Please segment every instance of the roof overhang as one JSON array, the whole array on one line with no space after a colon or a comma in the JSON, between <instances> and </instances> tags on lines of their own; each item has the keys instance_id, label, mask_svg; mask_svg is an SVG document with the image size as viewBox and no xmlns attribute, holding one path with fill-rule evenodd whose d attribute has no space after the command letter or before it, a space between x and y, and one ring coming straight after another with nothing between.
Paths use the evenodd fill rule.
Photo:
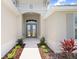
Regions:
<instances>
[{"instance_id":1,"label":"roof overhang","mask_svg":"<svg viewBox=\"0 0 79 59\"><path fill-rule=\"evenodd\" d=\"M72 12L70 11L75 12L77 11L77 5L57 5L59 6L55 6L49 9L46 14L44 18L46 18L52 14L58 11L60 12L61 11L65 11L63 12L68 11Z\"/></svg>"},{"instance_id":2,"label":"roof overhang","mask_svg":"<svg viewBox=\"0 0 79 59\"><path fill-rule=\"evenodd\" d=\"M77 5L60 5L55 7L56 11L77 11Z\"/></svg>"}]
</instances>

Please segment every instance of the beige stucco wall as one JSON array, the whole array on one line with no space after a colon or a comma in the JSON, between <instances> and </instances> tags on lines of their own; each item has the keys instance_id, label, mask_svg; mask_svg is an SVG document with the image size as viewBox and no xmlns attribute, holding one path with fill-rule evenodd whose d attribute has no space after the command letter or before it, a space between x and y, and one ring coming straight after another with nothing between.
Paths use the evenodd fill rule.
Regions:
<instances>
[{"instance_id":1,"label":"beige stucco wall","mask_svg":"<svg viewBox=\"0 0 79 59\"><path fill-rule=\"evenodd\" d=\"M54 13L47 18L46 17L45 26L45 37L48 44L51 49L58 53L59 51L60 53L60 41L61 41L66 38L66 16L64 12L56 12Z\"/></svg>"},{"instance_id":2,"label":"beige stucco wall","mask_svg":"<svg viewBox=\"0 0 79 59\"><path fill-rule=\"evenodd\" d=\"M18 15L14 12L14 8L13 10L8 7L4 2L2 2L1 9L1 57L3 57L9 50L10 52L11 47L12 49L13 47L16 43L15 43L17 39L17 37L18 31L22 31L17 29L21 27L18 27L18 23L17 23L20 15Z\"/></svg>"},{"instance_id":3,"label":"beige stucco wall","mask_svg":"<svg viewBox=\"0 0 79 59\"><path fill-rule=\"evenodd\" d=\"M22 22L23 18L22 20L22 14L18 15L17 15L16 19L17 17L17 29L18 33L17 34L19 38L22 37Z\"/></svg>"},{"instance_id":4,"label":"beige stucco wall","mask_svg":"<svg viewBox=\"0 0 79 59\"><path fill-rule=\"evenodd\" d=\"M45 37L45 31L46 27L45 29L45 23L46 19L44 19L41 15L40 24L40 38L43 37Z\"/></svg>"}]
</instances>

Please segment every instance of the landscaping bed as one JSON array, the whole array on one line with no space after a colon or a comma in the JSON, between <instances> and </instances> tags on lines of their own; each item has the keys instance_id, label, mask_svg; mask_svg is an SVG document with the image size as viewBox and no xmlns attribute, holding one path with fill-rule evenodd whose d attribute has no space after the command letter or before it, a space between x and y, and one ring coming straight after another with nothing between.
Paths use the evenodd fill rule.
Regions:
<instances>
[{"instance_id":1,"label":"landscaping bed","mask_svg":"<svg viewBox=\"0 0 79 59\"><path fill-rule=\"evenodd\" d=\"M70 57L72 58L68 58L68 57L65 53L53 53L52 51L48 52L46 52L42 49L44 48L39 48L39 51L42 59L77 59L77 54L76 53L72 53L71 56L68 56Z\"/></svg>"},{"instance_id":2,"label":"landscaping bed","mask_svg":"<svg viewBox=\"0 0 79 59\"><path fill-rule=\"evenodd\" d=\"M22 52L25 45L24 43L23 46L21 46L17 44L17 45L12 48L2 59L19 59L20 56Z\"/></svg>"},{"instance_id":3,"label":"landscaping bed","mask_svg":"<svg viewBox=\"0 0 79 59\"><path fill-rule=\"evenodd\" d=\"M40 41L40 43L38 45L39 51L42 59L77 59L77 53L71 53L76 50L76 48L75 41L72 39L68 40L64 40L62 43L61 41L62 45L61 43L62 48L62 52L60 53L53 53L55 52L51 50L48 46L45 41L45 40L44 36Z\"/></svg>"},{"instance_id":4,"label":"landscaping bed","mask_svg":"<svg viewBox=\"0 0 79 59\"><path fill-rule=\"evenodd\" d=\"M54 53L51 49L44 46L44 45L41 47L39 47L39 51L42 59L52 59L54 54Z\"/></svg>"},{"instance_id":5,"label":"landscaping bed","mask_svg":"<svg viewBox=\"0 0 79 59\"><path fill-rule=\"evenodd\" d=\"M25 45L26 44L24 44L22 39L18 39L16 43L17 43L6 55L1 59L19 59L20 56L22 52Z\"/></svg>"},{"instance_id":6,"label":"landscaping bed","mask_svg":"<svg viewBox=\"0 0 79 59\"><path fill-rule=\"evenodd\" d=\"M55 54L54 53L48 46L45 42L45 38L43 37L40 41L40 43L38 45L39 51L42 59L52 59L54 57L51 57Z\"/></svg>"}]
</instances>

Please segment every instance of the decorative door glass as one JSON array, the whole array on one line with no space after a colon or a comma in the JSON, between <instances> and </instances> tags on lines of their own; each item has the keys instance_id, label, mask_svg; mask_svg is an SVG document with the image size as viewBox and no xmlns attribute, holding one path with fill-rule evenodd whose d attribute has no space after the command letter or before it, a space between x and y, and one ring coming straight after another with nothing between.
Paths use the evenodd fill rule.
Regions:
<instances>
[{"instance_id":1,"label":"decorative door glass","mask_svg":"<svg viewBox=\"0 0 79 59\"><path fill-rule=\"evenodd\" d=\"M32 25L32 36L35 37L36 35L36 25Z\"/></svg>"},{"instance_id":2,"label":"decorative door glass","mask_svg":"<svg viewBox=\"0 0 79 59\"><path fill-rule=\"evenodd\" d=\"M31 35L31 25L27 25L27 36L30 37Z\"/></svg>"}]
</instances>

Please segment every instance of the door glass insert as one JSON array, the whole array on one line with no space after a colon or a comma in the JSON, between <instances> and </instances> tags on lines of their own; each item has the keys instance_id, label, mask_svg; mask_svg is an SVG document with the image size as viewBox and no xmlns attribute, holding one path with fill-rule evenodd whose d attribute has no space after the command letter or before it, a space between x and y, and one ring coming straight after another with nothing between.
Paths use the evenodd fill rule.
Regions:
<instances>
[{"instance_id":1,"label":"door glass insert","mask_svg":"<svg viewBox=\"0 0 79 59\"><path fill-rule=\"evenodd\" d=\"M31 25L27 25L27 36L29 36L30 38L31 34Z\"/></svg>"},{"instance_id":2,"label":"door glass insert","mask_svg":"<svg viewBox=\"0 0 79 59\"><path fill-rule=\"evenodd\" d=\"M32 31L33 29L32 36L35 37L36 35L36 25L32 25Z\"/></svg>"}]
</instances>

